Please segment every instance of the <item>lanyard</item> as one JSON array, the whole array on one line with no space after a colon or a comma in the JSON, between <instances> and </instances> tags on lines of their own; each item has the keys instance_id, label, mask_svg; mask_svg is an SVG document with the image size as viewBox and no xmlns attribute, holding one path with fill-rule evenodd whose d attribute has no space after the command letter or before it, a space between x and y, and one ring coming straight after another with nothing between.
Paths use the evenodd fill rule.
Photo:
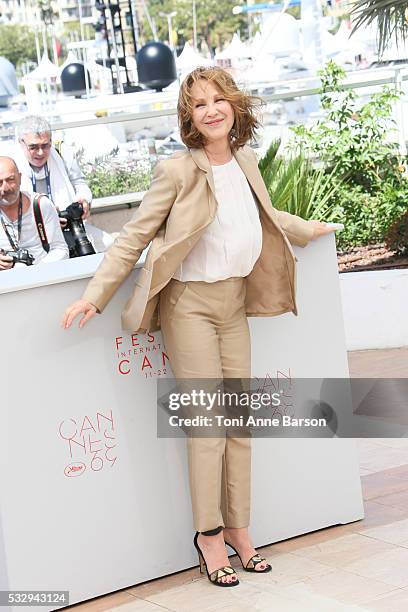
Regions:
<instances>
[{"instance_id":1,"label":"lanyard","mask_svg":"<svg viewBox=\"0 0 408 612\"><path fill-rule=\"evenodd\" d=\"M45 177L47 189L47 192L48 198L52 200L51 193L51 185L48 164L46 163L44 167L45 173ZM36 182L37 182L35 174L33 170L32 169L31 179L33 190L36 194L37 191L36 186Z\"/></svg>"},{"instance_id":2,"label":"lanyard","mask_svg":"<svg viewBox=\"0 0 408 612\"><path fill-rule=\"evenodd\" d=\"M14 251L19 251L19 245L21 236L22 220L22 211L23 207L22 198L22 194L20 193L19 205L18 212L18 234L17 243L15 240L15 236L13 239L10 234L7 226L4 220L3 212L1 210L1 220L4 231L6 234L8 239L11 246Z\"/></svg>"}]
</instances>

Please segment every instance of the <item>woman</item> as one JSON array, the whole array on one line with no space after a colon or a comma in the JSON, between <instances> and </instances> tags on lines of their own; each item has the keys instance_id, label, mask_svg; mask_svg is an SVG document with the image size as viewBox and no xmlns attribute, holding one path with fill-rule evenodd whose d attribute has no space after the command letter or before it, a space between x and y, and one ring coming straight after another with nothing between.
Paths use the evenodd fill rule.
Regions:
<instances>
[{"instance_id":1,"label":"woman","mask_svg":"<svg viewBox=\"0 0 408 612\"><path fill-rule=\"evenodd\" d=\"M104 308L122 281L130 273L144 248L152 241L144 266L140 271L134 292L121 315L125 329L143 331L161 329L175 378L250 378L250 341L247 316L271 316L291 311L296 314L295 293L295 259L288 240L300 246L332 230L322 223L302 219L273 209L259 171L256 156L246 143L252 139L258 126L256 115L258 100L238 89L230 74L219 68L198 68L189 74L181 85L178 104L178 115L181 137L189 149L157 164L150 188L133 219L125 226L121 235L109 251L81 299L67 309L62 326L68 328L78 314L83 313L79 328ZM253 548L248 531L250 499L250 438L221 438L188 438L187 443L194 524L197 531L193 542L199 554L200 570L205 565L209 581L218 586L229 587L238 585L237 575L228 563L226 542L236 550L246 571L264 573L272 568Z\"/></svg>"}]
</instances>

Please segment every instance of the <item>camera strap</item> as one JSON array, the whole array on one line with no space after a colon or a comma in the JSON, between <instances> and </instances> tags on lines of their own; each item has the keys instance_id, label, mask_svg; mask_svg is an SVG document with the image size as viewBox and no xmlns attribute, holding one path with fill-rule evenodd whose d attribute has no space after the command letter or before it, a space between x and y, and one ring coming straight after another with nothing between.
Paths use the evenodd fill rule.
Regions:
<instances>
[{"instance_id":1,"label":"camera strap","mask_svg":"<svg viewBox=\"0 0 408 612\"><path fill-rule=\"evenodd\" d=\"M49 175L48 163L46 163L44 167L46 185L47 189L47 194L49 199L52 200L51 188L50 173ZM31 180L33 188L33 192L36 192L37 186L36 182L37 183L35 174L33 170L32 169L31 176Z\"/></svg>"},{"instance_id":2,"label":"camera strap","mask_svg":"<svg viewBox=\"0 0 408 612\"><path fill-rule=\"evenodd\" d=\"M50 247L47 236L44 222L40 206L40 201L42 194L34 194L33 205L34 216L36 224L39 237L42 244L43 249L48 253L50 249Z\"/></svg>"},{"instance_id":3,"label":"camera strap","mask_svg":"<svg viewBox=\"0 0 408 612\"><path fill-rule=\"evenodd\" d=\"M5 233L9 241L11 248L15 251L19 251L19 245L21 236L22 220L22 214L23 204L22 195L20 191L20 195L18 211L18 222L17 239L11 236L2 212L1 213L1 222Z\"/></svg>"}]
</instances>

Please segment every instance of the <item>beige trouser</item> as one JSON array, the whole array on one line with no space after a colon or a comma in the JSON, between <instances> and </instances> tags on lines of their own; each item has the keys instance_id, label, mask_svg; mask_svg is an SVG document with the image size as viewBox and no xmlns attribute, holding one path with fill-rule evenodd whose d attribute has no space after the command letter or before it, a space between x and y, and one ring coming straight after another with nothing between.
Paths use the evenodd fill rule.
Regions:
<instances>
[{"instance_id":1,"label":"beige trouser","mask_svg":"<svg viewBox=\"0 0 408 612\"><path fill-rule=\"evenodd\" d=\"M163 339L174 375L178 379L194 378L199 379L250 378L250 335L244 306L246 285L245 278L235 277L212 283L197 281L181 282L173 278L160 295L160 314ZM227 434L223 437L187 437L189 475L194 524L197 531L208 531L220 526L239 528L248 526L250 511L250 492L251 446L249 437L231 437Z\"/></svg>"}]
</instances>

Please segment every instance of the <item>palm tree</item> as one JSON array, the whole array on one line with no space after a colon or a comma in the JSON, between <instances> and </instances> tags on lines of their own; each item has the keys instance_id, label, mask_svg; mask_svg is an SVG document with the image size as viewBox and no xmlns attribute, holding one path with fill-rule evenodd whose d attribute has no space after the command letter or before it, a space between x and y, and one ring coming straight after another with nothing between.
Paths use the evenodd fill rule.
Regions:
<instances>
[{"instance_id":1,"label":"palm tree","mask_svg":"<svg viewBox=\"0 0 408 612\"><path fill-rule=\"evenodd\" d=\"M393 36L397 44L405 42L408 32L408 0L357 0L350 14L354 19L354 25L353 32L361 27L369 26L373 23L377 22L378 30L378 52L380 56L387 46Z\"/></svg>"}]
</instances>

